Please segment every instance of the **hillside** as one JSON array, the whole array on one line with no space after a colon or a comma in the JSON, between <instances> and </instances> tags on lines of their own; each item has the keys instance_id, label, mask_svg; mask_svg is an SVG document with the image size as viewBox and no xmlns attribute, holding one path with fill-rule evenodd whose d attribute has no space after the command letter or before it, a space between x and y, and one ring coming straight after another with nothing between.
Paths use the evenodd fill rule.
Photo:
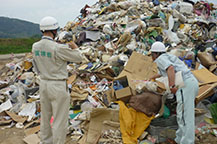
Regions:
<instances>
[{"instance_id":1,"label":"hillside","mask_svg":"<svg viewBox=\"0 0 217 144\"><path fill-rule=\"evenodd\" d=\"M0 17L0 38L25 38L29 37L40 36L41 34L39 29L39 25L37 24L22 20L12 18L4 17Z\"/></svg>"},{"instance_id":2,"label":"hillside","mask_svg":"<svg viewBox=\"0 0 217 144\"><path fill-rule=\"evenodd\" d=\"M0 39L0 55L3 54L20 53L22 53L31 52L32 46L33 43L40 40L40 38L3 38L5 39Z\"/></svg>"}]
</instances>

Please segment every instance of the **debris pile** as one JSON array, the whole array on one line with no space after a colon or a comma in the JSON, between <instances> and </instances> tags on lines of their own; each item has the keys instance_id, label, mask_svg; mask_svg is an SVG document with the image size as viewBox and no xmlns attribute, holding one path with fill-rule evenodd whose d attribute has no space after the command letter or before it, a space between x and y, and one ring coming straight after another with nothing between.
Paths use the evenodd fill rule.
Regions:
<instances>
[{"instance_id":1,"label":"debris pile","mask_svg":"<svg viewBox=\"0 0 217 144\"><path fill-rule=\"evenodd\" d=\"M156 41L160 41L164 42L169 52L177 56L186 63L200 83L199 93L196 99L196 103L200 103L202 100L207 99L212 103L217 102L216 94L217 78L216 73L217 45L217 7L213 4L206 2L179 1L149 0L100 0L92 6L85 5L81 10L81 14L75 21L69 21L59 34L55 41L62 43L66 43L71 41L75 41L86 59L82 64L69 63L67 67L69 76L67 82L70 92L71 97L68 134L71 138L71 142L83 144L84 143L96 144L117 143L117 144L129 142L136 143L157 143L165 141L169 138L173 138L177 126L175 116L175 103L168 92L168 88L160 81L149 81L150 77L157 73L157 67L152 61L149 50L151 45ZM9 124L11 127L15 125L18 128L24 128L27 137L35 137L35 133L39 132L40 128L40 99L39 90L40 76L37 74L32 65L32 54L27 54L23 59L15 59L3 67L0 71L0 124ZM214 133L217 137L215 128L212 127ZM163 131L159 134L159 127ZM169 130L172 134L166 134ZM137 127L131 128L132 124ZM143 106L141 102L147 103ZM133 132L133 136L128 134ZM203 130L199 129L198 133ZM129 107L125 105L129 103ZM149 133L147 135L146 128Z\"/></svg>"}]
</instances>

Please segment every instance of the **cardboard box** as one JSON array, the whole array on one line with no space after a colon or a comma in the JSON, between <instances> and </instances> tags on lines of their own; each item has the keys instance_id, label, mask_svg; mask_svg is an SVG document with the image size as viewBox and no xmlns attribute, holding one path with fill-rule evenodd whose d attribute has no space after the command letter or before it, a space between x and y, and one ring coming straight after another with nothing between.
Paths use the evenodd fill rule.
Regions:
<instances>
[{"instance_id":1,"label":"cardboard box","mask_svg":"<svg viewBox=\"0 0 217 144\"><path fill-rule=\"evenodd\" d=\"M127 80L128 86L124 87L124 89L115 92L115 94L117 99L121 99L122 101L127 102L132 95L136 95L136 85L142 81L150 78L158 72L157 65L153 62L151 57L135 52L133 52L124 69L119 75L117 78L118 79L123 79L124 77L128 79Z\"/></svg>"},{"instance_id":2,"label":"cardboard box","mask_svg":"<svg viewBox=\"0 0 217 144\"><path fill-rule=\"evenodd\" d=\"M131 96L132 95L131 88L129 87L125 87L125 88L118 90L115 91L116 98L119 99L123 98L124 97Z\"/></svg>"},{"instance_id":3,"label":"cardboard box","mask_svg":"<svg viewBox=\"0 0 217 144\"><path fill-rule=\"evenodd\" d=\"M126 103L128 103L129 100L131 96L136 94L136 91L132 89L129 80L128 82L128 78L127 76L123 76L123 77L118 78L114 80L112 87L114 86L114 82L117 81L123 86L123 88L118 90L116 90L114 91L116 99L121 100Z\"/></svg>"},{"instance_id":4,"label":"cardboard box","mask_svg":"<svg viewBox=\"0 0 217 144\"><path fill-rule=\"evenodd\" d=\"M142 80L146 80L153 76L153 75L157 74L158 71L157 66L154 62L153 64L152 58L136 52L133 52L124 69L114 81L119 79L124 87L123 89L117 90L114 93L117 99L124 101L125 103L129 101L129 100L132 95L136 95L136 85ZM112 88L113 90L113 85Z\"/></svg>"},{"instance_id":5,"label":"cardboard box","mask_svg":"<svg viewBox=\"0 0 217 144\"><path fill-rule=\"evenodd\" d=\"M143 55L139 53L135 52L133 52L129 60L128 61L126 66L125 66L123 71L119 74L118 78L125 76L127 76L130 87L134 90L136 89L136 85L142 80L146 80L150 78L154 75L157 74L158 71L156 63L153 62L151 57Z\"/></svg>"}]
</instances>

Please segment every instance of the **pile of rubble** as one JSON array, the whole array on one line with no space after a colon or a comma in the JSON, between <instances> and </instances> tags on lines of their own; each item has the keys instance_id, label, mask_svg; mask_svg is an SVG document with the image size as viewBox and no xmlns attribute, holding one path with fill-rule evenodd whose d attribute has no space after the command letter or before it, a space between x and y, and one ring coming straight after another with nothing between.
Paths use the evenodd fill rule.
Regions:
<instances>
[{"instance_id":1,"label":"pile of rubble","mask_svg":"<svg viewBox=\"0 0 217 144\"><path fill-rule=\"evenodd\" d=\"M217 7L211 3L205 2L198 2L194 3L190 0L180 1L148 0L100 0L92 6L87 5L81 9L81 15L74 21L69 21L61 31L56 39L57 42L64 43L75 41L78 45L80 50L86 58L86 61L81 64L69 63L67 67L69 76L67 82L70 91L71 99L69 118L69 134L72 143L88 144L123 143L157 143L165 141L169 138L174 138L174 134L177 127L174 111L176 105L170 100L171 95L168 94L168 89L161 81L147 81L150 77L157 73L157 68L151 59L149 50L152 43L156 41L163 41L167 47L168 52L174 54L184 61L191 70L199 82L200 89L196 101L197 104L206 98L211 103L217 102L216 94L217 78L216 73L217 45ZM0 70L0 124L9 124L11 127L15 125L18 128L24 128L27 137L23 140L28 143L34 138L38 138L36 134L40 129L40 103L39 86L40 78L35 71L32 65L32 54L27 54L25 58L13 60ZM217 137L216 128L210 126L208 131ZM201 114L202 109L197 108L197 112ZM166 134L169 130L173 134ZM129 124L136 126L133 129ZM131 107L125 107L127 103ZM142 117L142 121L137 119ZM199 130L197 134L201 134Z\"/></svg>"}]
</instances>

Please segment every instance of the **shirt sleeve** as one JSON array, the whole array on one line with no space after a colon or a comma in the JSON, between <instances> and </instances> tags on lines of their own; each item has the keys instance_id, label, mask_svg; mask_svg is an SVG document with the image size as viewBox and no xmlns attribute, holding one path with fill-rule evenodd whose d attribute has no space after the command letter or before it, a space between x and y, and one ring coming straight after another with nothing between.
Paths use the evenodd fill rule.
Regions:
<instances>
[{"instance_id":1,"label":"shirt sleeve","mask_svg":"<svg viewBox=\"0 0 217 144\"><path fill-rule=\"evenodd\" d=\"M158 68L164 71L166 71L169 66L174 65L172 63L167 56L164 56L162 55L158 57L155 61L157 64Z\"/></svg>"},{"instance_id":2,"label":"shirt sleeve","mask_svg":"<svg viewBox=\"0 0 217 144\"><path fill-rule=\"evenodd\" d=\"M67 45L59 44L56 50L56 53L57 57L65 61L78 63L81 62L82 62L83 58L83 57L80 51L78 50L69 48L69 46Z\"/></svg>"},{"instance_id":3,"label":"shirt sleeve","mask_svg":"<svg viewBox=\"0 0 217 144\"><path fill-rule=\"evenodd\" d=\"M33 44L32 49L32 55L33 57L32 62L33 68L37 74L40 74L40 72L35 61L35 50L34 45L36 44Z\"/></svg>"}]
</instances>

